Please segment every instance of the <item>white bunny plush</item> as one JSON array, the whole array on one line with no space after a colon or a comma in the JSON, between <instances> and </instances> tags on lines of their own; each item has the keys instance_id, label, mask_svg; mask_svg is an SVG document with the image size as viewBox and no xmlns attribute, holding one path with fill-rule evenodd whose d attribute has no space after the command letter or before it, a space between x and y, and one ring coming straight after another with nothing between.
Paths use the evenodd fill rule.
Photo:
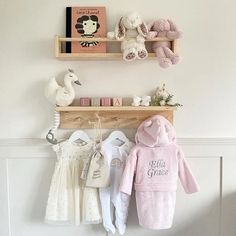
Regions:
<instances>
[{"instance_id":1,"label":"white bunny plush","mask_svg":"<svg viewBox=\"0 0 236 236\"><path fill-rule=\"evenodd\" d=\"M148 29L147 25L143 22L142 22L141 18L138 13L134 12L132 13L131 13L126 16L121 17L118 24L117 25L114 32L108 32L107 37L111 39L123 40L121 44L121 50L123 54L123 59L127 61L132 61L136 59L136 58L141 59L145 59L148 55L148 53L145 47L144 43L148 33Z\"/></svg>"}]
</instances>

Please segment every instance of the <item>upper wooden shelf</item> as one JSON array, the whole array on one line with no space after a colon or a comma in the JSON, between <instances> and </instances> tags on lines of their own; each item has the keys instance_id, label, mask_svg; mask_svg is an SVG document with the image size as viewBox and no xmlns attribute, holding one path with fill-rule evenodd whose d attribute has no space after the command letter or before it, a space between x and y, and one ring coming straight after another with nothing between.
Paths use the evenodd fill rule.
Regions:
<instances>
[{"instance_id":1,"label":"upper wooden shelf","mask_svg":"<svg viewBox=\"0 0 236 236\"><path fill-rule=\"evenodd\" d=\"M55 57L61 60L121 60L122 58L122 53L118 52L114 53L113 52L101 53L67 53L63 51L63 49L62 44L66 42L80 42L87 41L85 42L93 41L111 43L121 43L122 41L123 40L118 40L106 38L67 38L63 37L55 36ZM176 44L177 40L171 40L165 37L160 37L156 38L145 40L145 42L169 41L170 41L172 46L171 47L174 52L176 51ZM155 53L149 53L147 60L148 59L156 59L156 57Z\"/></svg>"},{"instance_id":2,"label":"upper wooden shelf","mask_svg":"<svg viewBox=\"0 0 236 236\"><path fill-rule=\"evenodd\" d=\"M176 107L164 106L150 106L146 107L138 106L140 107L129 106L125 106L117 107L113 106L105 107L106 106L94 107L69 106L67 107L58 107L54 108L60 113L60 128L68 128L66 129L75 128L92 128L92 122L96 121L99 118L102 124L102 128L137 128L141 122L145 120L151 116L159 114L163 116L167 119L173 124L173 113Z\"/></svg>"},{"instance_id":3,"label":"upper wooden shelf","mask_svg":"<svg viewBox=\"0 0 236 236\"><path fill-rule=\"evenodd\" d=\"M90 42L96 41L101 42L121 42L124 40L110 39L105 37L101 38L71 38L62 37L56 36L57 39L58 37L58 41L61 42L85 42L83 41ZM158 37L156 38L151 39L147 39L144 41L148 42L165 41L174 41L166 37Z\"/></svg>"}]
</instances>

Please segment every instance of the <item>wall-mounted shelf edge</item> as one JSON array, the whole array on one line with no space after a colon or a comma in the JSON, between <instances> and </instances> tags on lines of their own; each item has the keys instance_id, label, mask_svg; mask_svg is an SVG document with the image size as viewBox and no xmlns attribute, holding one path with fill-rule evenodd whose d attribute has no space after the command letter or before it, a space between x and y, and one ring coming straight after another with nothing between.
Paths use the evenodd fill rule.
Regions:
<instances>
[{"instance_id":1,"label":"wall-mounted shelf edge","mask_svg":"<svg viewBox=\"0 0 236 236\"><path fill-rule=\"evenodd\" d=\"M64 60L122 60L122 53L118 52L96 53L67 53L62 50L62 43L69 42L79 42L88 41L86 42L93 41L109 43L121 43L122 41L123 40L119 40L104 38L71 38L59 37L57 34L55 37L55 56L57 59ZM158 37L160 38L156 38L145 40L145 42L169 41L171 42L171 48L174 53L176 50L177 40L171 40L165 37ZM149 53L147 59L156 59L156 57L155 53Z\"/></svg>"},{"instance_id":2,"label":"wall-mounted shelf edge","mask_svg":"<svg viewBox=\"0 0 236 236\"><path fill-rule=\"evenodd\" d=\"M122 60L122 53L58 53L58 56L55 58L58 58L60 60ZM144 60L147 60L156 59L156 55L153 53L149 53L149 55L147 59Z\"/></svg>"},{"instance_id":3,"label":"wall-mounted shelf edge","mask_svg":"<svg viewBox=\"0 0 236 236\"><path fill-rule=\"evenodd\" d=\"M58 106L54 109L57 111L173 111L178 109L176 107L168 106L74 106L60 107Z\"/></svg>"},{"instance_id":4,"label":"wall-mounted shelf edge","mask_svg":"<svg viewBox=\"0 0 236 236\"><path fill-rule=\"evenodd\" d=\"M60 113L60 128L64 128L68 129L75 128L91 128L93 127L91 122L95 121L99 118L102 124L102 128L137 128L141 122L145 120L151 116L159 114L163 116L167 119L173 124L173 113L176 107L170 107L166 106L160 107L156 106L140 107L126 106L116 107L112 106L108 107L90 107L70 106L67 107L58 107L54 108Z\"/></svg>"},{"instance_id":5,"label":"wall-mounted shelf edge","mask_svg":"<svg viewBox=\"0 0 236 236\"><path fill-rule=\"evenodd\" d=\"M55 36L58 41L61 42L85 42L83 41L90 42L94 41L103 42L116 42L118 43L123 41L124 40L110 39L105 37L101 38L81 38L83 37L77 38L70 38ZM166 37L155 37L157 38L150 39L146 39L145 42L149 42L164 41L174 41Z\"/></svg>"}]
</instances>

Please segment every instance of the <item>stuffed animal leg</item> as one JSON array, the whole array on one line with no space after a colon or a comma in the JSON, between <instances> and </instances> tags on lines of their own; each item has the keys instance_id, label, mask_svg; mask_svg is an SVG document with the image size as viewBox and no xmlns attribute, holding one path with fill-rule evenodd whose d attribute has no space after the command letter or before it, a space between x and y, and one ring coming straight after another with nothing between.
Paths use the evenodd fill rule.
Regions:
<instances>
[{"instance_id":1,"label":"stuffed animal leg","mask_svg":"<svg viewBox=\"0 0 236 236\"><path fill-rule=\"evenodd\" d=\"M151 38L160 37L166 37L172 40L176 39L182 36L182 32L178 31L177 26L170 20L160 19L156 21L155 21L150 24L149 25L149 29L148 38L153 39ZM180 60L180 58L178 54L174 53L171 49L171 43L168 41L157 41L159 42L155 42L152 44L152 48L157 57L159 64L162 68L166 68L174 64L177 64Z\"/></svg>"},{"instance_id":2,"label":"stuffed animal leg","mask_svg":"<svg viewBox=\"0 0 236 236\"><path fill-rule=\"evenodd\" d=\"M180 59L179 55L175 53L168 47L165 47L163 48L166 56L168 58L171 60L172 64L177 64L180 60Z\"/></svg>"},{"instance_id":3,"label":"stuffed animal leg","mask_svg":"<svg viewBox=\"0 0 236 236\"><path fill-rule=\"evenodd\" d=\"M148 30L147 25L143 22L142 21L140 15L135 12L133 12L121 18L118 23L115 29L114 33L110 32L106 35L110 38L113 37L118 40L123 40L121 46L121 50L123 54L123 59L126 61L132 61L136 59L145 59L148 55L148 53L145 47L145 37L147 36Z\"/></svg>"},{"instance_id":4,"label":"stuffed animal leg","mask_svg":"<svg viewBox=\"0 0 236 236\"><path fill-rule=\"evenodd\" d=\"M154 50L154 51L156 55L157 59L159 63L160 67L165 68L167 68L172 65L172 63L170 59L166 56L165 52L164 47L160 47L162 46L158 47Z\"/></svg>"},{"instance_id":5,"label":"stuffed animal leg","mask_svg":"<svg viewBox=\"0 0 236 236\"><path fill-rule=\"evenodd\" d=\"M156 54L159 65L163 68L167 68L173 64L177 64L178 63L180 59L178 54L174 53L170 48L171 47L171 43L169 42L155 42L152 47L155 54Z\"/></svg>"},{"instance_id":6,"label":"stuffed animal leg","mask_svg":"<svg viewBox=\"0 0 236 236\"><path fill-rule=\"evenodd\" d=\"M144 44L145 41L143 37L139 35L137 38L137 46L136 51L137 49L137 55L138 59L141 59L142 60L148 57L148 53L145 46L145 42Z\"/></svg>"},{"instance_id":7,"label":"stuffed animal leg","mask_svg":"<svg viewBox=\"0 0 236 236\"><path fill-rule=\"evenodd\" d=\"M123 53L123 59L126 61L132 61L136 59L137 58L142 60L148 57L148 53L145 47L144 42L138 42L133 40L130 40L122 42L121 50Z\"/></svg>"},{"instance_id":8,"label":"stuffed animal leg","mask_svg":"<svg viewBox=\"0 0 236 236\"><path fill-rule=\"evenodd\" d=\"M121 50L123 54L123 59L126 61L132 61L136 59L137 57L137 50L136 41L134 40L128 40L130 41L126 41L122 42L121 46Z\"/></svg>"}]
</instances>

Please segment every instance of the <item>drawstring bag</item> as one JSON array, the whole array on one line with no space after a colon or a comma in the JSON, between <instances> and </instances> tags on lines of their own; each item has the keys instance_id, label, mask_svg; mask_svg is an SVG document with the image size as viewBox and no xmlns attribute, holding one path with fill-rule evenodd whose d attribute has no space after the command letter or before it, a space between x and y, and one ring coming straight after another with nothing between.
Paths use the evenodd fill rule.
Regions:
<instances>
[{"instance_id":1,"label":"drawstring bag","mask_svg":"<svg viewBox=\"0 0 236 236\"><path fill-rule=\"evenodd\" d=\"M87 176L86 181L86 187L104 188L105 187L109 186L110 178L110 172L109 167L107 163L106 159L99 149L96 149L90 158L90 162L88 168Z\"/></svg>"},{"instance_id":2,"label":"drawstring bag","mask_svg":"<svg viewBox=\"0 0 236 236\"><path fill-rule=\"evenodd\" d=\"M86 187L103 188L109 186L110 180L110 170L106 158L101 151L102 136L101 133L101 124L100 119L99 119L97 127L95 127L97 133L96 138L94 150L91 154L87 163L85 163L81 178L86 179L85 184Z\"/></svg>"}]
</instances>

